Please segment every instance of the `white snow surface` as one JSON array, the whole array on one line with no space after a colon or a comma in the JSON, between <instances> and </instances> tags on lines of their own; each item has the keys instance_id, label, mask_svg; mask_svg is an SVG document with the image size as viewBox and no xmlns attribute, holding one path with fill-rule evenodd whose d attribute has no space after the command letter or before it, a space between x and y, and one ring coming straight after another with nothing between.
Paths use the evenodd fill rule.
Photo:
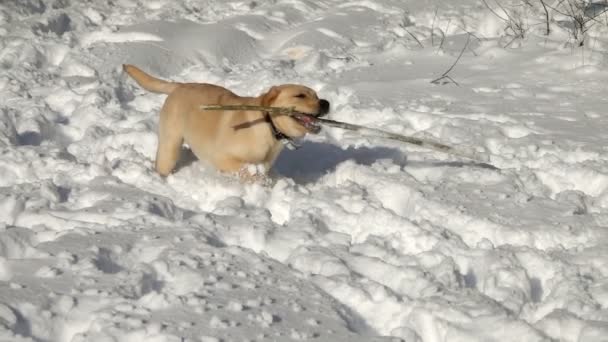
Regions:
<instances>
[{"instance_id":1,"label":"white snow surface","mask_svg":"<svg viewBox=\"0 0 608 342\"><path fill-rule=\"evenodd\" d=\"M608 118L607 25L597 20L583 48L572 42L562 18L552 18L552 34L544 36L542 17L529 14L528 31L523 40L510 38L501 21L479 1L335 0L111 0L5 0L0 3L0 341L398 341L608 341ZM217 83L244 95L256 95L279 83L301 83L312 87L333 104L329 118L430 139L483 154L492 166L424 149L332 128L302 141L300 150L282 152L268 184L242 184L187 155L179 170L165 179L153 171L158 113L165 96L144 92L121 72L121 63L131 63L166 79ZM450 75L454 81L431 83L455 62L470 33L469 44Z\"/></svg>"}]
</instances>

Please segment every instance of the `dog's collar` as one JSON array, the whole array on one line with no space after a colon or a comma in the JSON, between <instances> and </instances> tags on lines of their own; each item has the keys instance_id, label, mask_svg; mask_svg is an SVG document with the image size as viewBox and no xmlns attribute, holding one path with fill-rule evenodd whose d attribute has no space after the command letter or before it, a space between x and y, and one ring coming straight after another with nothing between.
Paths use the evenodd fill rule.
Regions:
<instances>
[{"instance_id":1,"label":"dog's collar","mask_svg":"<svg viewBox=\"0 0 608 342\"><path fill-rule=\"evenodd\" d=\"M294 150L300 147L299 145L295 143L293 139L285 134L278 130L275 125L270 116L270 112L264 112L266 121L270 126L273 137L278 141L282 143L288 148L291 150Z\"/></svg>"},{"instance_id":2,"label":"dog's collar","mask_svg":"<svg viewBox=\"0 0 608 342\"><path fill-rule=\"evenodd\" d=\"M265 112L265 119L268 124L269 124L274 138L279 141L285 140L289 140L290 138L286 135L278 130L274 124L270 117L270 113L269 112Z\"/></svg>"}]
</instances>

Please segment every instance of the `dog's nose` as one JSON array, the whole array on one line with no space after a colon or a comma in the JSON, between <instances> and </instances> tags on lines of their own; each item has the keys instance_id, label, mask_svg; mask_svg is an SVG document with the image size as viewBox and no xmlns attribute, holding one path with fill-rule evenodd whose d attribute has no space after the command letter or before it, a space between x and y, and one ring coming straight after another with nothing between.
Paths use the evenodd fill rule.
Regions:
<instances>
[{"instance_id":1,"label":"dog's nose","mask_svg":"<svg viewBox=\"0 0 608 342\"><path fill-rule=\"evenodd\" d=\"M317 116L322 116L327 114L328 113L330 108L330 104L327 100L323 99L322 98L319 102L319 115Z\"/></svg>"}]
</instances>

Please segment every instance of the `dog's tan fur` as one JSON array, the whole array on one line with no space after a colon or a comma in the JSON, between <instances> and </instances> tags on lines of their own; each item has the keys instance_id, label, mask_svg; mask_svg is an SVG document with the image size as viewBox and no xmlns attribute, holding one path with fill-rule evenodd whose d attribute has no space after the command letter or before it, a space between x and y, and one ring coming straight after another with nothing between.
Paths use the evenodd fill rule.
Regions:
<instances>
[{"instance_id":1,"label":"dog's tan fur","mask_svg":"<svg viewBox=\"0 0 608 342\"><path fill-rule=\"evenodd\" d=\"M283 107L294 107L297 111L319 115L323 109L315 91L302 85L287 84L273 87L267 92L257 97L241 97L226 89L217 85L197 83L181 83L164 81L151 76L133 65L124 65L123 69L144 89L154 92L168 94L160 114L156 168L161 175L165 176L171 173L180 157L181 147L184 141L188 144L193 152L199 159L208 161L221 171L234 172L242 171L249 164L260 164L268 171L282 149L283 144L275 138L271 126L264 113L257 111L202 111L201 105L249 105ZM276 116L271 118L275 127L282 133L293 138L300 137L308 133L308 129L289 116ZM328 109L328 102L323 100L326 104L325 113Z\"/></svg>"}]
</instances>

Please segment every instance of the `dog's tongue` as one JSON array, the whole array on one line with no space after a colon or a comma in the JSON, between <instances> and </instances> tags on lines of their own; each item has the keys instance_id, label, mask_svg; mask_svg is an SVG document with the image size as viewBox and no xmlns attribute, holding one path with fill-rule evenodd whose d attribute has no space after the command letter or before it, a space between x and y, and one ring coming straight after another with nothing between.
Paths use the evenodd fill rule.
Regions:
<instances>
[{"instance_id":1,"label":"dog's tongue","mask_svg":"<svg viewBox=\"0 0 608 342\"><path fill-rule=\"evenodd\" d=\"M315 121L315 120L312 116L306 115L302 115L300 118L300 120L304 123L311 123Z\"/></svg>"}]
</instances>

